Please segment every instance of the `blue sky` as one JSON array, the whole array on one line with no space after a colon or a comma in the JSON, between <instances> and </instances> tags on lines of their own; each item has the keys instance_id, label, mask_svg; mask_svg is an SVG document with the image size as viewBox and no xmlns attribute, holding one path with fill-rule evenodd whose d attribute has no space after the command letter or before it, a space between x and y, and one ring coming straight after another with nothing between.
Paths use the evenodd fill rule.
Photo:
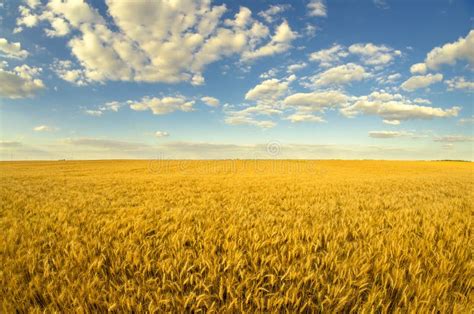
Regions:
<instances>
[{"instance_id":1,"label":"blue sky","mask_svg":"<svg viewBox=\"0 0 474 314\"><path fill-rule=\"evenodd\" d=\"M0 159L32 159L173 158L331 158L354 159L473 159L474 47L474 3L470 1L371 1L174 1L136 2L116 1L0 1Z\"/></svg>"}]
</instances>

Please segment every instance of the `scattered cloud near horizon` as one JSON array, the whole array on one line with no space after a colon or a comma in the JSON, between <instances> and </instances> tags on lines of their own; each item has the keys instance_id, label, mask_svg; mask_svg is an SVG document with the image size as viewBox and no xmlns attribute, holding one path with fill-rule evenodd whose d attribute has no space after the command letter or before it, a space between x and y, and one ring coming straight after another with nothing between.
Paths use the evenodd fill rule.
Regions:
<instances>
[{"instance_id":1,"label":"scattered cloud near horizon","mask_svg":"<svg viewBox=\"0 0 474 314\"><path fill-rule=\"evenodd\" d=\"M204 150L232 152L235 144L240 154L249 148L242 143L266 143L270 138L285 139L287 149L295 149L291 156L319 155L306 146L321 143L338 143L342 150L323 148L337 156L346 147L358 147L370 156L379 156L369 148L376 140L390 139L404 154L381 148L387 158L415 154L411 139L425 138L425 150L434 156L447 153L472 158L472 99L474 91L474 28L460 26L466 19L466 12L448 3L426 4L423 16L406 16L406 23L396 28L371 17L382 14L389 20L407 11L409 3L374 0L359 3L306 0L300 3L285 1L278 3L254 2L215 2L206 0L154 1L131 1L111 0L104 2L14 0L3 5L0 20L5 29L0 38L0 109L2 117L2 150L32 151L39 156L56 156L59 150L83 151L81 156L117 155L121 149L131 156L145 156L158 146L182 154L186 151L194 157L199 150L206 156L212 154ZM418 32L406 32L406 25L427 25ZM357 14L363 22L357 23L346 17ZM347 156L359 156L350 149ZM215 139L226 144L210 144ZM299 147L299 142L314 142ZM443 20L437 17L443 11Z\"/></svg>"}]
</instances>

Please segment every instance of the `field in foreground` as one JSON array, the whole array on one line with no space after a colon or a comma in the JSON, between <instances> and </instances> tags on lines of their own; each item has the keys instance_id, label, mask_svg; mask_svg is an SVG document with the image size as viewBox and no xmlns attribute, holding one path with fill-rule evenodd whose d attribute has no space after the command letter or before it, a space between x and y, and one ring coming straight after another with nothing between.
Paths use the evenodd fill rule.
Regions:
<instances>
[{"instance_id":1,"label":"field in foreground","mask_svg":"<svg viewBox=\"0 0 474 314\"><path fill-rule=\"evenodd\" d=\"M0 297L4 314L15 310L71 312L80 310L93 311L201 311L213 312L260 311L319 312L408 310L423 313L430 311L468 313L474 309L473 248L472 218L474 211L474 167L472 163L451 162L317 161L166 161L0 162Z\"/></svg>"}]
</instances>

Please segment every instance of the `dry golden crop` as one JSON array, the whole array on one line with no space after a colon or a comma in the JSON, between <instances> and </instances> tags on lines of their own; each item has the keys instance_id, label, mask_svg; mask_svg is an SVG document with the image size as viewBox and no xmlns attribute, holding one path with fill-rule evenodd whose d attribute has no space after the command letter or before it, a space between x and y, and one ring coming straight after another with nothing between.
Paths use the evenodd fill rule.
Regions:
<instances>
[{"instance_id":1,"label":"dry golden crop","mask_svg":"<svg viewBox=\"0 0 474 314\"><path fill-rule=\"evenodd\" d=\"M1 184L0 231L0 292L3 313L20 311L155 312L277 312L446 312L467 313L473 311L473 238L472 229L474 176L472 163L452 162L339 161L228 161L110 161L4 162L0 164Z\"/></svg>"}]
</instances>

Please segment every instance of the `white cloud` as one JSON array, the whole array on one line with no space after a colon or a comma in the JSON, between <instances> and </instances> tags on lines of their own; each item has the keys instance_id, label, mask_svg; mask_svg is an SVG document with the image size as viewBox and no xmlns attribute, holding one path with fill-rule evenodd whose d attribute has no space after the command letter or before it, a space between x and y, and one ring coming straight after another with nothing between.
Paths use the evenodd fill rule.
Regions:
<instances>
[{"instance_id":1,"label":"white cloud","mask_svg":"<svg viewBox=\"0 0 474 314\"><path fill-rule=\"evenodd\" d=\"M40 125L35 127L32 129L36 132L48 132L54 131L58 130L54 127L46 125Z\"/></svg>"},{"instance_id":2,"label":"white cloud","mask_svg":"<svg viewBox=\"0 0 474 314\"><path fill-rule=\"evenodd\" d=\"M17 18L16 23L17 27L14 31L14 32L18 32L22 30L22 26L29 27L33 27L37 25L40 20L40 17L32 12L32 8L27 6L20 5L19 8L20 17Z\"/></svg>"},{"instance_id":3,"label":"white cloud","mask_svg":"<svg viewBox=\"0 0 474 314\"><path fill-rule=\"evenodd\" d=\"M87 115L96 116L94 117L99 117L103 115L103 111L99 110L93 110L89 109L84 111Z\"/></svg>"},{"instance_id":4,"label":"white cloud","mask_svg":"<svg viewBox=\"0 0 474 314\"><path fill-rule=\"evenodd\" d=\"M99 110L104 111L111 111L118 112L120 108L125 104L117 101L109 101L111 102L106 102L104 105L99 108Z\"/></svg>"},{"instance_id":5,"label":"white cloud","mask_svg":"<svg viewBox=\"0 0 474 314\"><path fill-rule=\"evenodd\" d=\"M156 137L160 138L164 137L168 137L170 134L168 132L164 131L156 131L155 134Z\"/></svg>"},{"instance_id":6,"label":"white cloud","mask_svg":"<svg viewBox=\"0 0 474 314\"><path fill-rule=\"evenodd\" d=\"M263 128L272 128L277 124L273 121L269 120L259 120L255 118L253 114L256 112L252 109L255 107L251 107L238 111L230 111L226 112L225 123L231 125L250 125L257 126Z\"/></svg>"},{"instance_id":7,"label":"white cloud","mask_svg":"<svg viewBox=\"0 0 474 314\"><path fill-rule=\"evenodd\" d=\"M138 101L129 101L127 102L132 110L141 111L151 110L155 115L162 115L174 112L175 111L181 111L188 112L193 110L194 101L189 101L183 96L178 95L174 97L165 97L161 98L151 97L145 97Z\"/></svg>"},{"instance_id":8,"label":"white cloud","mask_svg":"<svg viewBox=\"0 0 474 314\"><path fill-rule=\"evenodd\" d=\"M400 125L400 121L398 120L383 120L383 123L391 125Z\"/></svg>"},{"instance_id":9,"label":"white cloud","mask_svg":"<svg viewBox=\"0 0 474 314\"><path fill-rule=\"evenodd\" d=\"M474 91L474 81L468 81L463 77L454 77L453 79L447 80L445 82L448 86L448 90L452 91L453 90L461 90Z\"/></svg>"},{"instance_id":10,"label":"white cloud","mask_svg":"<svg viewBox=\"0 0 474 314\"><path fill-rule=\"evenodd\" d=\"M262 120L258 119L258 116L280 114L282 113L282 103L281 99L289 92L289 84L296 79L296 75L291 75L283 79L269 79L262 82L251 89L246 93L245 98L246 100L255 102L255 105L248 106L243 109L226 111L226 115L225 122L232 125L245 124L258 126L264 128L270 128L276 125L276 123L270 120Z\"/></svg>"},{"instance_id":11,"label":"white cloud","mask_svg":"<svg viewBox=\"0 0 474 314\"><path fill-rule=\"evenodd\" d=\"M360 56L363 63L367 65L376 66L383 66L388 64L392 62L396 57L401 56L401 51L382 45L378 46L372 43L367 43L365 44L359 43L351 45L348 49L350 53L355 54Z\"/></svg>"},{"instance_id":12,"label":"white cloud","mask_svg":"<svg viewBox=\"0 0 474 314\"><path fill-rule=\"evenodd\" d=\"M36 92L45 88L43 81L41 79L37 78L42 70L41 68L35 67L31 67L25 64L17 67L10 71L0 67L0 96L14 99L19 98L29 97L33 96Z\"/></svg>"},{"instance_id":13,"label":"white cloud","mask_svg":"<svg viewBox=\"0 0 474 314\"><path fill-rule=\"evenodd\" d=\"M272 23L275 21L276 17L280 15L282 13L292 7L288 4L278 4L276 5L270 5L270 6L267 10L259 12L258 15L265 19L266 23Z\"/></svg>"},{"instance_id":14,"label":"white cloud","mask_svg":"<svg viewBox=\"0 0 474 314\"><path fill-rule=\"evenodd\" d=\"M316 36L317 27L309 23L307 23L303 29L303 33L305 34L307 38L312 38Z\"/></svg>"},{"instance_id":15,"label":"white cloud","mask_svg":"<svg viewBox=\"0 0 474 314\"><path fill-rule=\"evenodd\" d=\"M346 58L349 54L343 46L336 44L331 47L331 48L320 50L316 52L311 53L309 59L310 61L319 62L320 66L325 67L329 67L335 64L340 62L341 58Z\"/></svg>"},{"instance_id":16,"label":"white cloud","mask_svg":"<svg viewBox=\"0 0 474 314\"><path fill-rule=\"evenodd\" d=\"M70 28L69 24L65 19L58 17L52 17L50 20L51 25L52 29L46 29L45 32L48 37L62 37L70 33Z\"/></svg>"},{"instance_id":17,"label":"white cloud","mask_svg":"<svg viewBox=\"0 0 474 314\"><path fill-rule=\"evenodd\" d=\"M361 96L357 98L353 104L340 109L341 113L346 116L351 117L361 113L368 115L376 115L382 117L385 123L392 124L399 124L400 120L426 119L456 117L461 109L460 107L453 107L448 109L426 106L415 105L409 100L399 94L394 94L375 92L367 96Z\"/></svg>"},{"instance_id":18,"label":"white cloud","mask_svg":"<svg viewBox=\"0 0 474 314\"><path fill-rule=\"evenodd\" d=\"M388 92L384 90L375 91L365 96L350 96L339 90L330 90L288 94L290 90L284 85L285 81L274 79L263 82L249 91L246 98L257 102L256 106L248 106L240 110L226 111L226 124L248 124L268 127L276 125L274 121L261 121L260 116L276 115L285 120L296 122L310 121L315 122L325 122L322 114L329 110L337 109L345 116L350 118L360 114L380 116L385 124L398 125L404 120L444 118L456 117L461 109L455 106L447 109L430 106L423 106L418 104L430 104L430 100L419 98L411 100L400 94Z\"/></svg>"},{"instance_id":19,"label":"white cloud","mask_svg":"<svg viewBox=\"0 0 474 314\"><path fill-rule=\"evenodd\" d=\"M404 131L371 131L367 134L369 134L369 137L382 139L391 138L397 138L402 137L413 136L413 133Z\"/></svg>"},{"instance_id":20,"label":"white cloud","mask_svg":"<svg viewBox=\"0 0 474 314\"><path fill-rule=\"evenodd\" d=\"M349 97L340 91L335 91L331 90L327 91L304 93L296 93L289 96L284 99L283 104L288 108L295 108L299 112L323 112L327 109L345 105L349 101Z\"/></svg>"},{"instance_id":21,"label":"white cloud","mask_svg":"<svg viewBox=\"0 0 474 314\"><path fill-rule=\"evenodd\" d=\"M298 63L292 64L287 67L287 72L289 73L293 73L302 69L306 67L307 65L307 63L303 62Z\"/></svg>"},{"instance_id":22,"label":"white cloud","mask_svg":"<svg viewBox=\"0 0 474 314\"><path fill-rule=\"evenodd\" d=\"M393 84L399 81L400 77L401 79L401 74L399 73L393 73L386 76L380 76L376 78L376 81L380 84Z\"/></svg>"},{"instance_id":23,"label":"white cloud","mask_svg":"<svg viewBox=\"0 0 474 314\"><path fill-rule=\"evenodd\" d=\"M238 55L243 60L250 60L283 52L291 48L291 41L297 37L285 20L277 27L273 36L268 39L270 32L268 27L252 18L252 12L243 6L233 18L223 19L227 9L225 5L212 5L206 0L183 0L178 3L171 1L142 1L136 2L113 0L107 1L108 11L112 22L108 23L100 13L86 2L53 0L47 4L33 7L20 6L20 16L17 20L17 27L33 27L45 20L51 27L45 30L47 36L69 36L67 45L80 65L79 69L59 68L57 72L60 77L76 84L83 84L89 82L118 81L159 82L172 83L187 81L194 85L202 85L205 81L202 73L207 65L232 55ZM110 28L112 24L117 27Z\"/></svg>"},{"instance_id":24,"label":"white cloud","mask_svg":"<svg viewBox=\"0 0 474 314\"><path fill-rule=\"evenodd\" d=\"M285 20L277 29L275 34L272 37L269 43L255 50L249 51L245 51L242 55L243 60L250 60L266 56L269 56L287 51L291 46L291 42L297 37L297 33L292 31L290 27Z\"/></svg>"},{"instance_id":25,"label":"white cloud","mask_svg":"<svg viewBox=\"0 0 474 314\"><path fill-rule=\"evenodd\" d=\"M389 9L389 6L386 0L373 0L374 5L378 8L381 9Z\"/></svg>"},{"instance_id":26,"label":"white cloud","mask_svg":"<svg viewBox=\"0 0 474 314\"><path fill-rule=\"evenodd\" d=\"M83 68L75 67L74 66L71 60L55 60L51 68L60 78L64 80L79 86L84 86L90 83L91 81L87 76Z\"/></svg>"},{"instance_id":27,"label":"white cloud","mask_svg":"<svg viewBox=\"0 0 474 314\"><path fill-rule=\"evenodd\" d=\"M311 79L315 86L339 85L342 85L350 83L354 81L360 81L369 76L369 75L362 66L352 63L337 66L329 69L323 72L318 74Z\"/></svg>"},{"instance_id":28,"label":"white cloud","mask_svg":"<svg viewBox=\"0 0 474 314\"><path fill-rule=\"evenodd\" d=\"M278 73L280 71L276 68L272 68L267 71L263 73L259 76L262 79L267 79L275 77Z\"/></svg>"},{"instance_id":29,"label":"white cloud","mask_svg":"<svg viewBox=\"0 0 474 314\"><path fill-rule=\"evenodd\" d=\"M396 50L390 47L383 45L376 45L372 43L359 43L351 45L347 48L338 44L333 44L331 48L324 49L311 53L309 57L309 61L319 62L322 67L330 67L341 62L341 59L345 58L352 54L352 55L357 56L364 65L375 67L375 69L380 69L392 63L396 58L401 56L402 54L400 50Z\"/></svg>"},{"instance_id":30,"label":"white cloud","mask_svg":"<svg viewBox=\"0 0 474 314\"><path fill-rule=\"evenodd\" d=\"M415 63L417 64L413 64L410 68L410 72L413 74L425 74L427 72L427 68L425 63Z\"/></svg>"},{"instance_id":31,"label":"white cloud","mask_svg":"<svg viewBox=\"0 0 474 314\"><path fill-rule=\"evenodd\" d=\"M326 17L327 15L327 10L326 6L323 1L324 0L310 0L307 6L309 12L307 13L311 16L318 17Z\"/></svg>"},{"instance_id":32,"label":"white cloud","mask_svg":"<svg viewBox=\"0 0 474 314\"><path fill-rule=\"evenodd\" d=\"M5 38L0 38L0 56L8 58L19 59L24 59L28 56L28 52L26 50L22 50L21 47L21 43L17 42L10 42Z\"/></svg>"},{"instance_id":33,"label":"white cloud","mask_svg":"<svg viewBox=\"0 0 474 314\"><path fill-rule=\"evenodd\" d=\"M201 74L197 73L199 74L195 74L192 76L191 83L192 85L197 86L203 85L205 83L205 79L204 78Z\"/></svg>"},{"instance_id":34,"label":"white cloud","mask_svg":"<svg viewBox=\"0 0 474 314\"><path fill-rule=\"evenodd\" d=\"M398 81L401 77L401 74L399 73L393 73L395 74L391 74L387 76L387 78L386 82L389 83L394 83Z\"/></svg>"},{"instance_id":35,"label":"white cloud","mask_svg":"<svg viewBox=\"0 0 474 314\"><path fill-rule=\"evenodd\" d=\"M410 77L410 78L401 84L402 89L406 90L407 91L413 91L417 89L426 87L443 80L443 75L438 73L439 74L431 74L415 76Z\"/></svg>"},{"instance_id":36,"label":"white cloud","mask_svg":"<svg viewBox=\"0 0 474 314\"><path fill-rule=\"evenodd\" d=\"M218 99L214 97L206 96L205 96L200 99L207 105L213 107L218 107L220 103Z\"/></svg>"},{"instance_id":37,"label":"white cloud","mask_svg":"<svg viewBox=\"0 0 474 314\"><path fill-rule=\"evenodd\" d=\"M293 74L292 76L285 80L273 79L269 79L264 81L248 91L245 96L245 99L255 101L259 104L266 104L270 105L276 102L280 98L287 93L290 83L296 78Z\"/></svg>"},{"instance_id":38,"label":"white cloud","mask_svg":"<svg viewBox=\"0 0 474 314\"><path fill-rule=\"evenodd\" d=\"M454 65L458 60L466 60L474 69L474 30L471 30L468 35L464 38L460 38L455 42L446 44L441 47L437 47L430 51L427 55L425 62L426 66L431 69L436 70L442 65L446 64L450 65Z\"/></svg>"},{"instance_id":39,"label":"white cloud","mask_svg":"<svg viewBox=\"0 0 474 314\"><path fill-rule=\"evenodd\" d=\"M412 101L419 104L431 104L431 101L427 99L420 98L416 98Z\"/></svg>"},{"instance_id":40,"label":"white cloud","mask_svg":"<svg viewBox=\"0 0 474 314\"><path fill-rule=\"evenodd\" d=\"M297 112L285 118L287 120L289 120L294 123L303 122L326 122L323 118L310 113L305 113Z\"/></svg>"},{"instance_id":41,"label":"white cloud","mask_svg":"<svg viewBox=\"0 0 474 314\"><path fill-rule=\"evenodd\" d=\"M111 102L107 102L100 106L96 109L90 109L84 110L85 114L93 116L98 117L102 116L106 111L110 111L117 112L119 111L121 107L122 107L127 103L115 101L109 101Z\"/></svg>"}]
</instances>

